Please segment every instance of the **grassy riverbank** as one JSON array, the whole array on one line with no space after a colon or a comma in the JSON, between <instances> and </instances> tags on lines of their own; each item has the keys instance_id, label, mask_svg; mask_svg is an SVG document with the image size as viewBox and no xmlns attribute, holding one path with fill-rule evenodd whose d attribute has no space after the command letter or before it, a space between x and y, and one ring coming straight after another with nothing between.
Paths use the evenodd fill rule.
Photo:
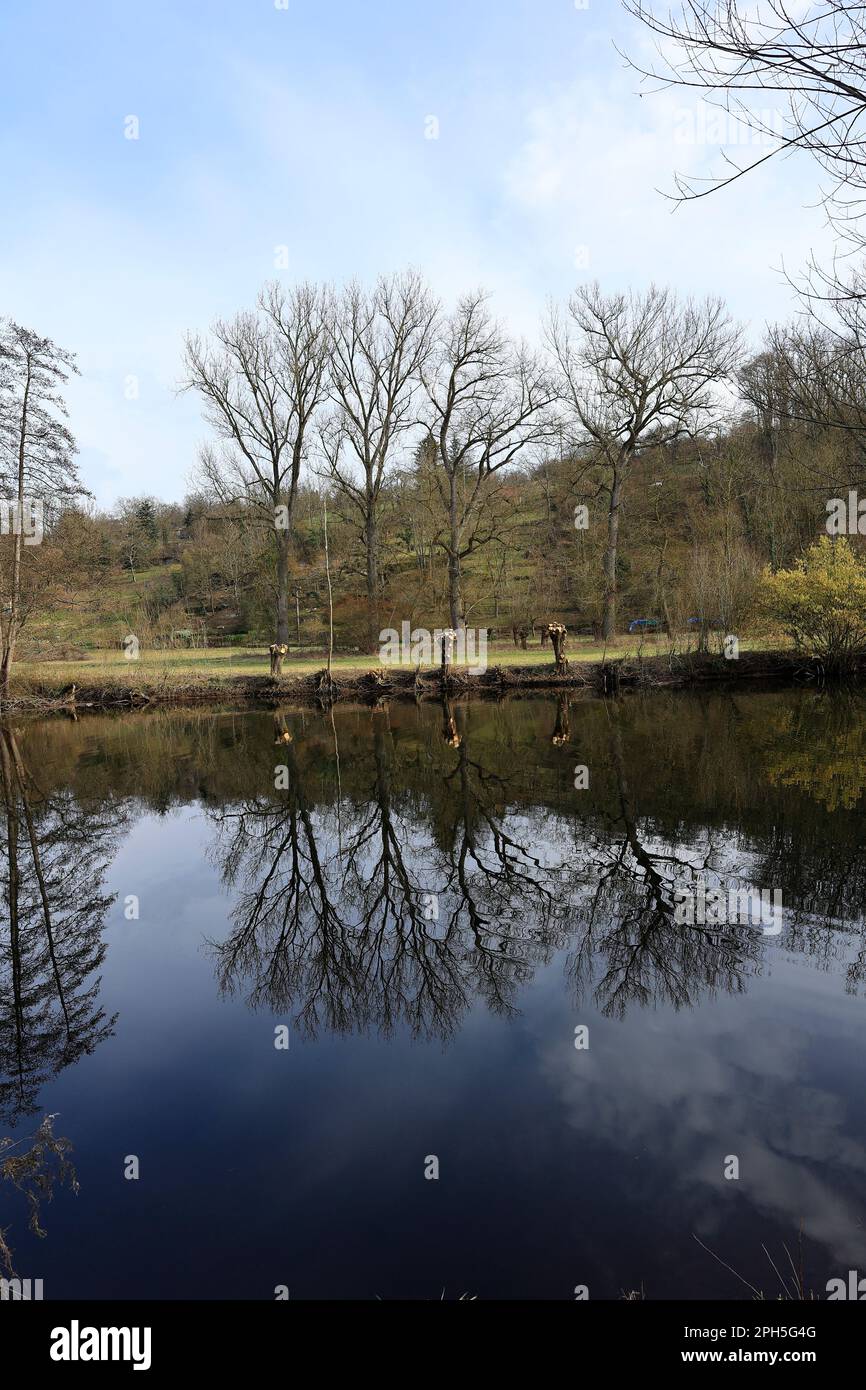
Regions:
<instances>
[{"instance_id":1,"label":"grassy riverbank","mask_svg":"<svg viewBox=\"0 0 866 1390\"><path fill-rule=\"evenodd\" d=\"M325 656L320 652L289 655L279 681L270 678L267 656L261 649L220 648L197 650L146 652L134 663L116 652L96 652L81 660L21 663L15 668L9 706L34 709L66 705L91 706L209 703L224 700L269 704L285 699L318 699L327 691ZM589 641L572 643L565 672L556 670L549 648L522 650L496 643L488 653L487 670L480 672L456 665L449 684L454 693L493 692L539 687L583 688L600 693L645 686L689 687L726 682L790 679L807 664L790 650L743 642L737 660L676 648L665 639L645 640L622 638L614 649ZM335 655L331 667L333 698L370 698L427 696L441 693L441 678L437 667L385 667L372 656Z\"/></svg>"}]
</instances>

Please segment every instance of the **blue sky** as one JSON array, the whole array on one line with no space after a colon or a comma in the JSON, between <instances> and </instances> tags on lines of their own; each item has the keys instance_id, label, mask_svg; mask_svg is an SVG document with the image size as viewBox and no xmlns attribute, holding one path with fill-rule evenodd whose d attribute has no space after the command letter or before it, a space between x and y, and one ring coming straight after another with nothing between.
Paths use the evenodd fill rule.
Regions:
<instances>
[{"instance_id":1,"label":"blue sky","mask_svg":"<svg viewBox=\"0 0 866 1390\"><path fill-rule=\"evenodd\" d=\"M641 97L612 42L646 55L647 37L613 0L482 0L293 0L282 10L271 0L75 0L4 0L0 37L5 60L1 99L0 309L78 353L82 375L67 395L85 480L101 503L144 492L180 499L206 434L194 398L177 395L182 334L251 303L260 284L270 277L340 279L417 265L446 300L479 283L493 290L496 309L518 334L533 338L548 295L563 299L580 279L597 277L606 288L669 282L684 293L721 292L758 341L765 321L786 317L794 306L778 267L799 268L812 249L826 256L831 241L818 208L816 170L804 159L771 164L727 193L672 212L658 189L671 189L674 171L719 168L719 137L680 91ZM128 116L138 117L139 139L124 138ZM275 268L277 247L287 247L288 268ZM137 378L138 397L127 399L129 377Z\"/></svg>"}]
</instances>

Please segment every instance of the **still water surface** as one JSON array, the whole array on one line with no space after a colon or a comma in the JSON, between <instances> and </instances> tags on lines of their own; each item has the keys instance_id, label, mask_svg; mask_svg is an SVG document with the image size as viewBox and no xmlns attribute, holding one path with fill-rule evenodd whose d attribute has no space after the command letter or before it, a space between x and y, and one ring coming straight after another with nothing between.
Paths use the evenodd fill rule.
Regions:
<instances>
[{"instance_id":1,"label":"still water surface","mask_svg":"<svg viewBox=\"0 0 866 1390\"><path fill-rule=\"evenodd\" d=\"M823 1296L827 1279L866 1268L866 855L866 708L860 699L752 693L642 696L615 704L575 699L232 714L178 712L27 722L1 732L3 893L0 927L0 1137L30 1134L47 1111L73 1146L80 1194L61 1189L43 1210L44 1240L30 1234L24 1197L3 1184L0 1217L20 1275L44 1279L45 1297L272 1298L279 1284L301 1298L558 1298L612 1298L642 1286L648 1298L752 1296L703 1246L772 1298L781 1290L765 1248L784 1274L802 1228L806 1283ZM705 882L782 892L782 931L772 936L753 923L686 926L673 920L672 885ZM141 1176L123 1177L133 1154Z\"/></svg>"}]
</instances>

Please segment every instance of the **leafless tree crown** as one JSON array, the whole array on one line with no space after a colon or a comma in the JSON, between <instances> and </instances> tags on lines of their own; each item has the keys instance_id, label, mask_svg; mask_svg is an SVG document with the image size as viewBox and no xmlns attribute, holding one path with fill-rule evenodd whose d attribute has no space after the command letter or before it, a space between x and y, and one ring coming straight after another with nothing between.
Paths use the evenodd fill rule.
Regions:
<instances>
[{"instance_id":1,"label":"leafless tree crown","mask_svg":"<svg viewBox=\"0 0 866 1390\"><path fill-rule=\"evenodd\" d=\"M630 63L647 81L693 89L709 103L718 105L769 143L761 153L738 160L727 154L720 174L707 180L677 176L677 193L683 200L701 197L736 180L760 165L798 149L809 152L829 178L824 191L827 211L840 231L862 245L863 235L859 228L866 178L866 6L827 0L805 6L794 0L760 0L756 3L736 3L732 0L692 0L670 9L642 0L622 0L626 10L640 20L656 38L657 61L649 67L631 57Z\"/></svg>"}]
</instances>

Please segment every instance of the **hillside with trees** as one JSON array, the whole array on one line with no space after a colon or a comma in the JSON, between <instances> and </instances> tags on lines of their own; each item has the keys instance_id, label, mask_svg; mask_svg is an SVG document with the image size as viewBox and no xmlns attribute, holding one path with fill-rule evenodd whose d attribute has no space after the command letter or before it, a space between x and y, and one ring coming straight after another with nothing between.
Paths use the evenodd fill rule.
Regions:
<instances>
[{"instance_id":1,"label":"hillside with trees","mask_svg":"<svg viewBox=\"0 0 866 1390\"><path fill-rule=\"evenodd\" d=\"M178 501L140 494L107 511L95 507L76 468L60 388L75 359L15 324L3 329L3 495L33 495L44 503L44 541L33 546L6 525L0 546L5 651L22 659L66 658L117 648L130 630L150 649L265 645L277 639L295 651L321 651L331 622L324 543L327 511L335 651L374 655L382 628L412 625L490 627L501 635L553 621L612 645L635 618L653 619L668 632L761 632L761 573L793 565L827 528L827 502L863 485L866 436L866 366L857 325L788 324L770 329L759 352L749 354L721 302L680 300L667 290L608 296L596 285L584 286L542 326L538 351L512 339L484 293L466 294L451 312L439 305L417 274L409 272L334 293L324 287L264 288L256 308L187 341L187 387L198 394L213 441L190 464L189 491ZM28 388L29 348L39 352Z\"/></svg>"}]
</instances>

